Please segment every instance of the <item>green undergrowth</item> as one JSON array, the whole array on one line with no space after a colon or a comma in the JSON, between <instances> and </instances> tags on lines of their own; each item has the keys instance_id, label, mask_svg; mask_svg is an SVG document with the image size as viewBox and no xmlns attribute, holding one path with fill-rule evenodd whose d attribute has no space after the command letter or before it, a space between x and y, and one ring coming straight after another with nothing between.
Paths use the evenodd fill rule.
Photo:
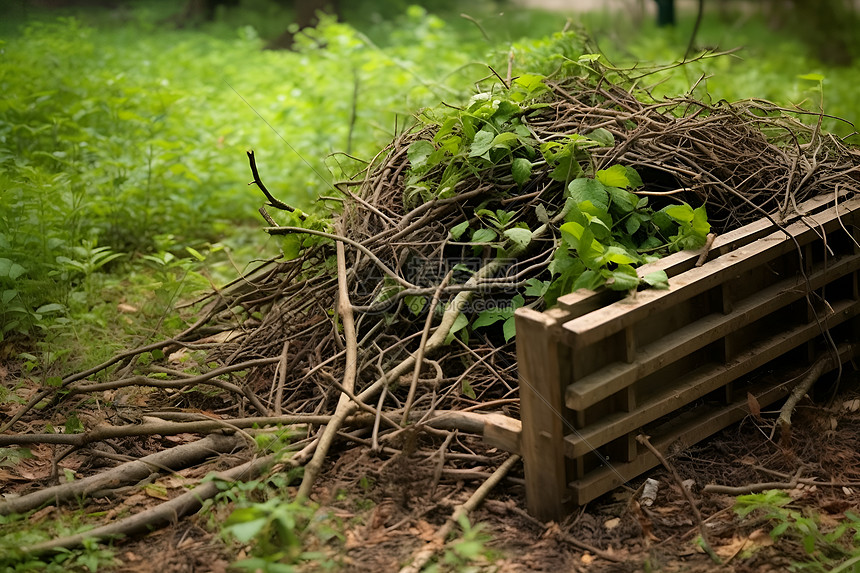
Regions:
<instances>
[{"instance_id":1,"label":"green undergrowth","mask_svg":"<svg viewBox=\"0 0 860 573\"><path fill-rule=\"evenodd\" d=\"M469 37L458 37L442 20L414 7L399 17L400 28L382 48L356 29L330 18L298 39L295 51L266 51L254 27L246 26L227 34L156 26L152 17L97 28L72 18L30 23L2 41L0 67L0 219L0 342L6 356L58 332L74 337L74 330L123 319L104 306L128 302L112 298L111 290L131 288L148 297L147 281L157 282L166 265L180 266L205 283L205 275L221 285L252 259L276 255L278 251L259 231L259 191L246 185L250 178L245 151L254 148L263 180L284 201L313 212L317 196L331 193L330 180L353 174L410 121L411 111L444 98L460 99L468 92L470 78L487 70L477 63L493 50L475 29ZM163 323L140 320L142 329L176 332ZM185 298L194 292L181 289L176 298Z\"/></svg>"},{"instance_id":2,"label":"green undergrowth","mask_svg":"<svg viewBox=\"0 0 860 573\"><path fill-rule=\"evenodd\" d=\"M13 514L0 517L0 570L4 573L22 572L57 573L69 572L92 573L119 564L114 549L91 539L83 541L82 548L75 550L60 550L48 555L24 555L18 550L22 547L78 533L99 525L107 512L79 510L62 512L52 511L46 515L46 511L30 512L26 515Z\"/></svg>"},{"instance_id":3,"label":"green undergrowth","mask_svg":"<svg viewBox=\"0 0 860 573\"><path fill-rule=\"evenodd\" d=\"M787 492L780 490L769 490L761 493L739 496L734 507L735 513L747 522L765 525L772 540L785 550L796 548L803 557L792 561L789 571L827 572L836 573L860 571L860 516L848 510L838 517L826 516L817 508L809 508L795 502ZM740 556L749 557L757 549L752 548Z\"/></svg>"}]
</instances>

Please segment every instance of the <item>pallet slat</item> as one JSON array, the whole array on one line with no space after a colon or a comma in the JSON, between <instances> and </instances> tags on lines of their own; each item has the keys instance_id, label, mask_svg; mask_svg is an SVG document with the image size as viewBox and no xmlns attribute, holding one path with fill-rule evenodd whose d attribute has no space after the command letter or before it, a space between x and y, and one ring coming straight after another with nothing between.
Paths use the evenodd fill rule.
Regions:
<instances>
[{"instance_id":1,"label":"pallet slat","mask_svg":"<svg viewBox=\"0 0 860 573\"><path fill-rule=\"evenodd\" d=\"M742 301L727 315L712 314L672 333L641 349L635 363L615 364L571 384L566 388L566 403L569 408L577 410L583 409L634 383L637 379L655 372L665 365L677 359L729 335L738 329L777 311L805 296L805 287L794 278L781 281ZM820 288L835 278L847 275L860 269L860 255L852 255L832 266L809 276L809 282L813 290Z\"/></svg>"},{"instance_id":2,"label":"pallet slat","mask_svg":"<svg viewBox=\"0 0 860 573\"><path fill-rule=\"evenodd\" d=\"M560 297L558 307L543 313L519 308L516 314L522 429L508 420L490 420L485 427L488 440L502 448L521 452L525 463L528 510L539 519L561 519L572 504L583 504L656 465L656 458L634 441L638 432L648 431L656 448L664 451L673 443L694 443L747 415L747 392L752 392L764 406L785 396L787 369L804 367L827 347L820 342L825 331L835 338L855 342L860 333L860 197L841 196L837 212L832 197L817 197L801 205L802 216L791 217L782 228L766 218L717 238L704 265L695 266L700 253L680 252L639 268L640 276L659 268L671 277L668 291L644 290L626 298L609 291L581 291ZM852 360L856 344L841 359Z\"/></svg>"}]
</instances>

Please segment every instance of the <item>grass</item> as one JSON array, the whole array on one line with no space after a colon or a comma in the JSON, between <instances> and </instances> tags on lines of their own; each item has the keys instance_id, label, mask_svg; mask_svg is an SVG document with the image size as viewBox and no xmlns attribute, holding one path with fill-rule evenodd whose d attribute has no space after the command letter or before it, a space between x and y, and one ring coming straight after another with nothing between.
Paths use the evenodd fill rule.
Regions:
<instances>
[{"instance_id":1,"label":"grass","mask_svg":"<svg viewBox=\"0 0 860 573\"><path fill-rule=\"evenodd\" d=\"M70 339L98 339L116 324L132 318L142 330L174 331L178 326L117 314L114 307L141 307L140 296L163 303L155 313L170 313L170 303L206 286L206 273L218 284L237 274L227 254L231 252L239 270L252 258L276 255L279 246L257 230L262 197L246 184L250 178L244 151L254 148L265 182L281 199L305 210L319 210L314 198L330 191L329 180L355 172L370 158L408 122L412 110L444 98L459 100L469 91L470 57L488 50L483 40L466 46L438 19L415 7L401 17L410 34L392 35L384 49L351 27L328 19L293 52L265 52L255 29L245 25L228 32L221 23L200 31L155 29L153 14L141 13L117 27L70 18L31 22L4 40L0 82L5 98L0 104L0 185L5 191L0 198L0 314L7 357L57 335ZM162 276L171 265L190 278L172 295L158 291L164 285L176 286L176 277Z\"/></svg>"}]
</instances>

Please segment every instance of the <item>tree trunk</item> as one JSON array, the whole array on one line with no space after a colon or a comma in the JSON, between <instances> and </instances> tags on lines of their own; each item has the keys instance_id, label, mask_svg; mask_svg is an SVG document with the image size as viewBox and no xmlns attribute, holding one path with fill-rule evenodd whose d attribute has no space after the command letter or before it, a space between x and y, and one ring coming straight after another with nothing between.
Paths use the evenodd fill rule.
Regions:
<instances>
[{"instance_id":1,"label":"tree trunk","mask_svg":"<svg viewBox=\"0 0 860 573\"><path fill-rule=\"evenodd\" d=\"M337 15L339 14L336 0L297 0L294 2L296 13L296 26L289 29L267 45L267 49L291 49L293 45L295 35L303 29L309 27L315 26L319 20L317 14L323 12Z\"/></svg>"}]
</instances>

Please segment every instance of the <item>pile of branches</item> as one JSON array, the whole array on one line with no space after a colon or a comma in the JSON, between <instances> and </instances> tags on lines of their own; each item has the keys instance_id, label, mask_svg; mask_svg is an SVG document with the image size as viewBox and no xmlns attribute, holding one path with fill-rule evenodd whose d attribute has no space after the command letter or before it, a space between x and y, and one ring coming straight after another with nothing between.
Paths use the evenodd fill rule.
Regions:
<instances>
[{"instance_id":1,"label":"pile of branches","mask_svg":"<svg viewBox=\"0 0 860 573\"><path fill-rule=\"evenodd\" d=\"M384 456L400 455L422 435L449 448L451 429L480 435L482 413L518 417L517 376L514 346L498 329L469 329L479 303L513 296L531 279L546 277L564 216L566 184L550 177L552 166L537 158L528 183L515 182L508 162L467 172L446 192L414 204L403 198L412 166L408 150L417 141L432 141L440 126L433 124L400 135L355 179L338 184L340 209L331 222L320 223L276 199L260 178L252 151L248 154L254 181L275 207L296 224L280 226L264 207L270 235L299 237L302 251L295 259L269 261L205 299L197 322L176 337L123 353L94 368L67 376L59 388L41 390L0 430L0 445L43 442L68 446L61 456L99 440L158 434L232 432L236 439L219 445L206 443L207 451L225 451L250 441L249 429L285 424L305 428L284 454L257 456L226 470L224 479L246 478L267 470L272 464L305 466L298 497L309 497L335 443L360 444ZM605 78L577 77L553 83L521 120L537 143L549 142L571 133L610 132L613 144L591 149L582 167L586 174L617 164L636 168L645 184L634 192L664 205L680 199L707 206L712 227L721 232L763 216L782 218L808 197L854 186L858 178L860 157L836 137L822 133L815 121L801 123L793 112L763 101L709 104L688 98L653 101ZM107 423L78 434L15 434L16 427L45 399L53 409L72 396L130 387L153 387L147 406L130 413L128 405ZM508 250L504 263L494 256L493 246L454 240L450 230L466 221L474 221L478 209L514 211L535 232L528 248ZM161 519L196 508L207 492L197 487L189 498L161 509ZM87 533L90 537L136 531L158 519L149 515L121 528L114 524ZM43 495L0 503L0 513L30 509L47 498ZM186 373L180 359L199 350L206 355L200 373ZM35 550L74 545L80 539L66 539L31 548ZM188 407L215 411L221 419L186 413ZM443 177L444 164L424 176ZM528 305L541 309L544 300L533 296ZM218 397L191 388L219 389ZM506 472L517 459L513 457L501 467Z\"/></svg>"}]
</instances>

